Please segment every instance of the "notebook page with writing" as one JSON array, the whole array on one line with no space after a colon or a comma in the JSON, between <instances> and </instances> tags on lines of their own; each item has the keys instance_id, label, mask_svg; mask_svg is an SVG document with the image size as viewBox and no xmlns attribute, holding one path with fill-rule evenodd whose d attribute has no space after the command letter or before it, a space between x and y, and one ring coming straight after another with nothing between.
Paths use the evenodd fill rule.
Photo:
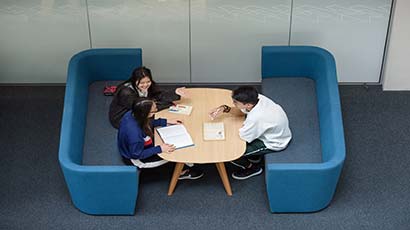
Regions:
<instances>
[{"instance_id":1,"label":"notebook page with writing","mask_svg":"<svg viewBox=\"0 0 410 230\"><path fill-rule=\"evenodd\" d=\"M225 140L224 122L205 122L203 125L203 130L204 136L203 134L204 140Z\"/></svg>"}]
</instances>

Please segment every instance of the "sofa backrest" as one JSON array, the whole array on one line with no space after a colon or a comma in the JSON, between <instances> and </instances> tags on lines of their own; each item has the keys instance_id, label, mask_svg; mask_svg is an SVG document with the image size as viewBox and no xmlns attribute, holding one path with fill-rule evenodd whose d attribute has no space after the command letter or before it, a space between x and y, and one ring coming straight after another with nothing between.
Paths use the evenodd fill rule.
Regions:
<instances>
[{"instance_id":1,"label":"sofa backrest","mask_svg":"<svg viewBox=\"0 0 410 230\"><path fill-rule=\"evenodd\" d=\"M338 127L343 127L340 107L340 103L335 62L333 56L327 51L319 47L305 46L266 46L262 48L262 78L279 77L307 77L315 80L320 131L320 139L322 151L322 158L323 162L331 161L335 161L339 162L344 160L345 156L345 146L343 129Z\"/></svg>"},{"instance_id":2,"label":"sofa backrest","mask_svg":"<svg viewBox=\"0 0 410 230\"><path fill-rule=\"evenodd\" d=\"M123 80L129 78L133 69L142 65L142 49L90 49L79 53L72 57L69 63L68 70L65 96L64 107L60 139L59 160L66 165L70 163L80 165L82 164L82 159L86 121L89 85L93 82L99 80Z\"/></svg>"}]
</instances>

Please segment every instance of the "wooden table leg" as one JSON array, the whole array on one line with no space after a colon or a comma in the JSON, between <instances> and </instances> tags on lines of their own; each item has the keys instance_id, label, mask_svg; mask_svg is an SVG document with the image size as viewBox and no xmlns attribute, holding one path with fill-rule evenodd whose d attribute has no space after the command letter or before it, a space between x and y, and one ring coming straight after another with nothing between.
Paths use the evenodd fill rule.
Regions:
<instances>
[{"instance_id":1,"label":"wooden table leg","mask_svg":"<svg viewBox=\"0 0 410 230\"><path fill-rule=\"evenodd\" d=\"M184 168L184 163L176 163L172 177L169 187L168 194L170 197L173 193L175 188L179 177L181 172L182 172L183 166Z\"/></svg>"},{"instance_id":2,"label":"wooden table leg","mask_svg":"<svg viewBox=\"0 0 410 230\"><path fill-rule=\"evenodd\" d=\"M223 183L225 189L227 194L230 196L232 196L232 192L230 184L225 167L224 163L222 162L218 163L216 163L216 166Z\"/></svg>"}]
</instances>

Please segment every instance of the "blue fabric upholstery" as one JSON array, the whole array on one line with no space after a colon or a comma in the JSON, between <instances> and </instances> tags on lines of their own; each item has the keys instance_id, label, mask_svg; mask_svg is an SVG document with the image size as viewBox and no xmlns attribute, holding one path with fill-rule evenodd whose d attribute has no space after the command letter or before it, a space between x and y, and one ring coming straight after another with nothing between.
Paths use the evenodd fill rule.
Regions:
<instances>
[{"instance_id":1,"label":"blue fabric upholstery","mask_svg":"<svg viewBox=\"0 0 410 230\"><path fill-rule=\"evenodd\" d=\"M266 80L270 78L285 77L285 78L306 77L312 79L315 83L318 116L319 122L321 153L322 162L311 162L295 163L295 160L287 162L280 161L276 162L267 155L265 167L266 172L265 177L270 208L272 212L311 212L321 210L329 204L335 192L345 157L345 146L337 79L335 62L333 56L325 50L317 47L299 46L267 46L262 48L262 75L264 88L268 87ZM275 92L272 92L271 98L276 100ZM289 145L297 145L295 138Z\"/></svg>"},{"instance_id":2,"label":"blue fabric upholstery","mask_svg":"<svg viewBox=\"0 0 410 230\"><path fill-rule=\"evenodd\" d=\"M110 104L113 98L112 96L104 96L102 92L105 85L117 85L121 83L121 81L97 81L89 85L89 94L86 125L83 152L83 165L124 165L117 146L117 129L113 128L109 120L108 112L109 110Z\"/></svg>"},{"instance_id":3,"label":"blue fabric upholstery","mask_svg":"<svg viewBox=\"0 0 410 230\"><path fill-rule=\"evenodd\" d=\"M287 114L289 120L289 124L292 132L292 139L290 144L284 151L276 152L265 155L265 163L318 163L322 162L319 128L319 122L317 110L315 87L314 81L308 78L264 78L262 81L262 93L277 103L282 106Z\"/></svg>"},{"instance_id":4,"label":"blue fabric upholstery","mask_svg":"<svg viewBox=\"0 0 410 230\"><path fill-rule=\"evenodd\" d=\"M77 53L69 62L60 140L59 155L59 161L73 202L76 207L83 212L90 214L103 215L130 215L134 214L138 190L138 185L139 175L136 167L121 165L101 165L97 166L83 165L83 149L86 123L89 85L94 81L103 80L122 80L127 79L134 68L142 65L142 53L141 49L92 49Z\"/></svg>"}]
</instances>

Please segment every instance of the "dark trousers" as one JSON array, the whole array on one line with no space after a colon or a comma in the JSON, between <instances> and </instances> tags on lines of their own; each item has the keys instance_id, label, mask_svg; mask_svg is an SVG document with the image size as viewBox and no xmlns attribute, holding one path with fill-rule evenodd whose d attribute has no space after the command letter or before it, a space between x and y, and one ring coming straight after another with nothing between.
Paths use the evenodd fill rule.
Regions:
<instances>
[{"instance_id":1,"label":"dark trousers","mask_svg":"<svg viewBox=\"0 0 410 230\"><path fill-rule=\"evenodd\" d=\"M255 140L251 142L246 144L246 148L245 152L242 157L234 161L236 163L245 167L251 164L252 163L248 160L250 159L254 159L261 158L266 154L272 152L272 150L268 149L261 140L257 139L255 139Z\"/></svg>"}]
</instances>

